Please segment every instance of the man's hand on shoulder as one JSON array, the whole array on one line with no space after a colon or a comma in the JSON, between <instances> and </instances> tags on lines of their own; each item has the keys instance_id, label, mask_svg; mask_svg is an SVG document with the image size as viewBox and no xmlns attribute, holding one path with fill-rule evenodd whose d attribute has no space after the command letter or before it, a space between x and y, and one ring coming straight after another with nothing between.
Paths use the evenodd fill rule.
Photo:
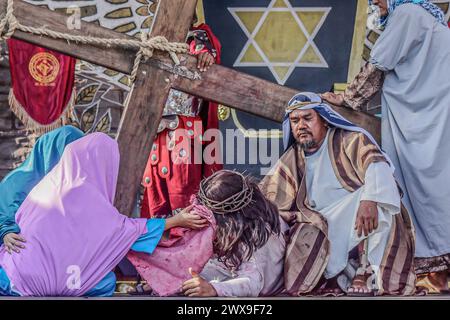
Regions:
<instances>
[{"instance_id":1,"label":"man's hand on shoulder","mask_svg":"<svg viewBox=\"0 0 450 320\"><path fill-rule=\"evenodd\" d=\"M340 94L336 94L331 92L327 92L320 95L322 99L329 103L330 103L337 106L343 106L344 104L344 96Z\"/></svg>"}]
</instances>

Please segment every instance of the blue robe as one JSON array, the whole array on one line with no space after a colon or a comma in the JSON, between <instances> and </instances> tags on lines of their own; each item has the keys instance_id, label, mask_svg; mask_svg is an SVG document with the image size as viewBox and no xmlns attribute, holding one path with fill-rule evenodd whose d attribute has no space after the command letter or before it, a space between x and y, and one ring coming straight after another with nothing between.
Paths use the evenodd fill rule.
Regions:
<instances>
[{"instance_id":1,"label":"blue robe","mask_svg":"<svg viewBox=\"0 0 450 320\"><path fill-rule=\"evenodd\" d=\"M64 126L47 133L40 137L36 143L27 159L17 168L9 173L0 183L0 245L3 244L3 239L6 234L11 233L20 233L20 229L15 220L15 214L29 193L41 180L58 162L62 155L66 145L80 138L84 135L82 131L72 126ZM0 295L16 296L20 295L12 289L10 283L9 279L3 269L0 266Z\"/></svg>"},{"instance_id":2,"label":"blue robe","mask_svg":"<svg viewBox=\"0 0 450 320\"><path fill-rule=\"evenodd\" d=\"M63 153L65 146L83 136L83 132L72 126L64 126L48 133L40 137L37 141L32 151L26 160L17 168L8 174L0 183L0 244L3 244L3 237L8 233L20 233L20 230L15 221L15 215L18 209L34 186L57 164Z\"/></svg>"}]
</instances>

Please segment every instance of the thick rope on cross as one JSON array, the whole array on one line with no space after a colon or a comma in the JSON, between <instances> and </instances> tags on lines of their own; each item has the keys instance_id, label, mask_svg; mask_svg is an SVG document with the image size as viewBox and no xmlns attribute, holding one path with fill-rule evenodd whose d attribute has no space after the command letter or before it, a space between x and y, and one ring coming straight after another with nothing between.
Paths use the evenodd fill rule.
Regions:
<instances>
[{"instance_id":1,"label":"thick rope on cross","mask_svg":"<svg viewBox=\"0 0 450 320\"><path fill-rule=\"evenodd\" d=\"M5 40L10 38L16 30L37 35L50 37L56 39L63 39L68 41L72 41L77 43L90 44L107 47L116 46L125 48L138 49L130 77L131 83L135 80L141 59L147 59L152 57L154 50L159 50L168 53L171 57L175 64L179 64L179 60L177 54L188 53L188 45L185 43L169 42L164 36L158 36L150 38L147 33L141 33L141 41L132 39L105 38L85 36L75 35L51 30L43 26L39 28L26 26L19 23L14 15L13 0L8 0L5 14L0 19L0 39Z\"/></svg>"},{"instance_id":2,"label":"thick rope on cross","mask_svg":"<svg viewBox=\"0 0 450 320\"><path fill-rule=\"evenodd\" d=\"M12 0L8 0L7 4L6 13L4 17L0 20L0 37L2 40L6 40L10 38L16 29L19 25L19 24L17 20L13 14L13 2Z\"/></svg>"}]
</instances>

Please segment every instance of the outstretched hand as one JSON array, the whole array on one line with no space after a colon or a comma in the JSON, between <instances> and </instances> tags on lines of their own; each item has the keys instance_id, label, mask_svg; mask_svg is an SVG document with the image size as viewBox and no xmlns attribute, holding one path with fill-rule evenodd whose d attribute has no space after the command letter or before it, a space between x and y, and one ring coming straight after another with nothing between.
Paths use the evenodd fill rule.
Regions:
<instances>
[{"instance_id":1,"label":"outstretched hand","mask_svg":"<svg viewBox=\"0 0 450 320\"><path fill-rule=\"evenodd\" d=\"M24 249L26 247L22 244L26 242L26 241L23 237L15 233L9 233L4 236L3 241L3 242L8 253L11 254L13 250L14 252L19 253L20 249Z\"/></svg>"},{"instance_id":2,"label":"outstretched hand","mask_svg":"<svg viewBox=\"0 0 450 320\"><path fill-rule=\"evenodd\" d=\"M188 280L183 283L182 290L185 296L194 297L210 297L217 296L217 293L213 286L207 281L204 279L197 273L190 268L189 267L189 272L193 278Z\"/></svg>"}]
</instances>

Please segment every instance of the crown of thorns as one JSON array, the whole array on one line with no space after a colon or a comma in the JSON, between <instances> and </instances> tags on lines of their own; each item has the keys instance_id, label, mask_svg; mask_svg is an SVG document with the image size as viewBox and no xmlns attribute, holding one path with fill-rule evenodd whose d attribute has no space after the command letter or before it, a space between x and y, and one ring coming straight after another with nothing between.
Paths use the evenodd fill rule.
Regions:
<instances>
[{"instance_id":1,"label":"crown of thorns","mask_svg":"<svg viewBox=\"0 0 450 320\"><path fill-rule=\"evenodd\" d=\"M206 196L205 190L206 186L211 179L214 175L202 180L197 197L200 202L205 206L215 213L220 214L226 214L236 212L244 208L249 205L252 201L253 193L253 189L248 184L245 178L241 173L235 171L225 170L221 170L231 172L238 175L242 178L242 190L225 199L221 201L210 199Z\"/></svg>"}]
</instances>

